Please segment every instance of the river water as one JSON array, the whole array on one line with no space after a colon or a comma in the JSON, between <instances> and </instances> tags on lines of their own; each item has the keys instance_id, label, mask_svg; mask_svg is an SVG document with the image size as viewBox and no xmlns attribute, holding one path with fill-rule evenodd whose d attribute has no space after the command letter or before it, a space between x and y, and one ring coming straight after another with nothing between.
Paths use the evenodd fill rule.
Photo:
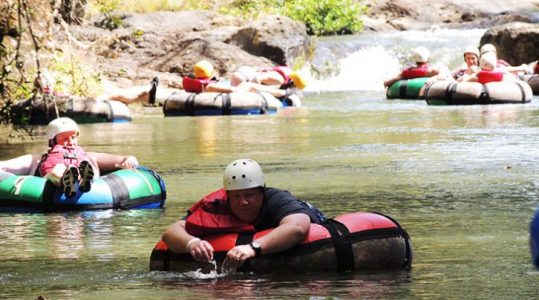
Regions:
<instances>
[{"instance_id":1,"label":"river water","mask_svg":"<svg viewBox=\"0 0 539 300\"><path fill-rule=\"evenodd\" d=\"M79 142L89 151L136 154L140 162L162 174L169 190L166 208L161 210L110 211L44 214L0 214L0 299L30 299L42 295L50 299L284 299L376 299L487 298L522 299L537 298L539 274L531 265L528 227L537 204L539 157L539 111L538 98L526 105L430 107L423 101L385 100L381 80L400 68L410 48L418 44L430 46L436 61L455 66L461 62L460 49L469 44L477 44L484 30L433 30L412 32L360 35L348 37L321 39L315 62L321 68L334 68L339 75L317 81L308 89L304 108L286 111L270 116L183 117L137 116L131 123L82 125ZM330 216L352 211L378 211L395 218L410 233L415 253L412 270L397 272L270 275L237 274L218 278L195 273L148 272L150 252L166 226L181 217L194 201L221 185L222 170L229 161L241 157L250 157L260 162L265 171L268 185L288 189L299 197L315 204ZM0 146L0 160L26 153L44 151L44 127L35 127L33 142Z\"/></svg>"}]
</instances>

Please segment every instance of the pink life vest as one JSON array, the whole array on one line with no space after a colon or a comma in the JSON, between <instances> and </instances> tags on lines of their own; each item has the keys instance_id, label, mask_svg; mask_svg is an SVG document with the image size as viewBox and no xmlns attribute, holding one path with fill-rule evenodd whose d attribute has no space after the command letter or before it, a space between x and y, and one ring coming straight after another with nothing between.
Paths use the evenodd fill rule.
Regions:
<instances>
[{"instance_id":1,"label":"pink life vest","mask_svg":"<svg viewBox=\"0 0 539 300\"><path fill-rule=\"evenodd\" d=\"M492 71L482 70L477 74L478 82L484 84L485 84L489 82L498 82L503 80L503 73L498 71Z\"/></svg>"},{"instance_id":2,"label":"pink life vest","mask_svg":"<svg viewBox=\"0 0 539 300\"><path fill-rule=\"evenodd\" d=\"M43 155L41 162L39 164L39 173L42 177L46 175L51 172L55 165L59 164L63 164L67 166L72 165L78 167L82 161L86 160L91 161L90 157L81 147L77 146L69 146L65 147L56 143L47 153Z\"/></svg>"},{"instance_id":3,"label":"pink life vest","mask_svg":"<svg viewBox=\"0 0 539 300\"><path fill-rule=\"evenodd\" d=\"M427 74L429 66L427 63L425 63L415 67L410 67L402 71L401 76L404 79L410 79L422 77L427 77Z\"/></svg>"},{"instance_id":4,"label":"pink life vest","mask_svg":"<svg viewBox=\"0 0 539 300\"><path fill-rule=\"evenodd\" d=\"M210 83L215 81L208 78L198 78L184 77L182 81L182 84L185 91L193 93L199 93L203 92L205 87Z\"/></svg>"},{"instance_id":5,"label":"pink life vest","mask_svg":"<svg viewBox=\"0 0 539 300\"><path fill-rule=\"evenodd\" d=\"M271 70L276 72L280 74L283 78L285 83L289 82L290 80L289 74L293 72L292 71L289 67L285 66L276 66L271 69Z\"/></svg>"},{"instance_id":6,"label":"pink life vest","mask_svg":"<svg viewBox=\"0 0 539 300\"><path fill-rule=\"evenodd\" d=\"M225 190L221 188L207 195L188 210L189 214L186 220L186 229L189 234L196 236L201 236L209 234L222 233L228 233L232 232L236 233L243 232L254 232L256 228L252 225L242 221L235 217L230 210L227 199L227 194Z\"/></svg>"}]
</instances>

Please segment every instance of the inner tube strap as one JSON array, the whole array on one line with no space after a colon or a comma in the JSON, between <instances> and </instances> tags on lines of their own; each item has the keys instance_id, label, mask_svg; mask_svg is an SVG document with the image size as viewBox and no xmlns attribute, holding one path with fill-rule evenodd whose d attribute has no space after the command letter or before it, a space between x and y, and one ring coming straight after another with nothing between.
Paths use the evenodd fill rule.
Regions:
<instances>
[{"instance_id":1,"label":"inner tube strap","mask_svg":"<svg viewBox=\"0 0 539 300\"><path fill-rule=\"evenodd\" d=\"M109 112L110 112L107 120L108 122L112 122L113 121L115 116L114 117L114 112L111 102L108 100L104 100L105 104L107 104L108 108L109 108Z\"/></svg>"},{"instance_id":2,"label":"inner tube strap","mask_svg":"<svg viewBox=\"0 0 539 300\"><path fill-rule=\"evenodd\" d=\"M411 239L409 235L406 230L404 230L400 224L393 218L387 215L383 214L379 212L372 212L374 213L382 216L390 220L396 225L405 241L406 251L406 259L403 265L404 266L411 266L412 260L412 256Z\"/></svg>"},{"instance_id":3,"label":"inner tube strap","mask_svg":"<svg viewBox=\"0 0 539 300\"><path fill-rule=\"evenodd\" d=\"M139 166L135 169L144 171L150 174L151 175L159 182L161 190L161 198L160 207L163 207L165 203L166 197L167 196L165 183L164 182L161 176L156 172L155 171L144 166Z\"/></svg>"},{"instance_id":4,"label":"inner tube strap","mask_svg":"<svg viewBox=\"0 0 539 300\"><path fill-rule=\"evenodd\" d=\"M343 224L333 219L327 219L322 225L327 229L331 236L335 250L335 252L337 263L337 267L339 271L354 270L355 268L354 256L351 243L345 241L343 237L350 233L347 227Z\"/></svg>"},{"instance_id":5,"label":"inner tube strap","mask_svg":"<svg viewBox=\"0 0 539 300\"><path fill-rule=\"evenodd\" d=\"M457 83L453 82L452 82L448 84L445 90L445 95L444 97L448 103L452 103L453 97L454 93L455 94L457 86Z\"/></svg>"},{"instance_id":6,"label":"inner tube strap","mask_svg":"<svg viewBox=\"0 0 539 300\"><path fill-rule=\"evenodd\" d=\"M520 82L519 81L515 81L515 83L519 88L522 96L521 98L521 102L524 103L526 102L526 96L524 88Z\"/></svg>"},{"instance_id":7,"label":"inner tube strap","mask_svg":"<svg viewBox=\"0 0 539 300\"><path fill-rule=\"evenodd\" d=\"M170 249L166 249L168 250L164 251L163 263L163 267L162 271L169 271L170 269L170 263L171 257L173 254L171 250Z\"/></svg>"},{"instance_id":8,"label":"inner tube strap","mask_svg":"<svg viewBox=\"0 0 539 300\"><path fill-rule=\"evenodd\" d=\"M112 196L112 203L113 209L118 209L123 208L121 200L129 200L129 192L127 187L125 183L121 177L115 174L109 174L108 176L101 177L110 188Z\"/></svg>"},{"instance_id":9,"label":"inner tube strap","mask_svg":"<svg viewBox=\"0 0 539 300\"><path fill-rule=\"evenodd\" d=\"M185 103L185 110L187 115L193 116L194 114L194 105L196 94L197 93L192 93L188 95L188 96Z\"/></svg>"},{"instance_id":10,"label":"inner tube strap","mask_svg":"<svg viewBox=\"0 0 539 300\"><path fill-rule=\"evenodd\" d=\"M262 99L260 109L260 113L263 114L267 114L268 112L268 102L264 94L260 92L256 92L261 96Z\"/></svg>"},{"instance_id":11,"label":"inner tube strap","mask_svg":"<svg viewBox=\"0 0 539 300\"><path fill-rule=\"evenodd\" d=\"M45 212L49 212L54 210L55 206L55 193L59 188L54 185L50 180L46 180L44 187L44 189L42 195L42 199L43 211Z\"/></svg>"},{"instance_id":12,"label":"inner tube strap","mask_svg":"<svg viewBox=\"0 0 539 300\"><path fill-rule=\"evenodd\" d=\"M179 93L178 91L174 91L164 100L163 105L163 112L165 116L168 116L169 114L167 108L167 104L168 102L173 100L172 98Z\"/></svg>"},{"instance_id":13,"label":"inner tube strap","mask_svg":"<svg viewBox=\"0 0 539 300\"><path fill-rule=\"evenodd\" d=\"M482 104L488 104L490 101L490 97L488 89L485 83L484 85L483 83L482 87L482 91L479 98L479 102Z\"/></svg>"},{"instance_id":14,"label":"inner tube strap","mask_svg":"<svg viewBox=\"0 0 539 300\"><path fill-rule=\"evenodd\" d=\"M408 80L406 79L402 80L400 82L399 90L400 96L405 98L407 97L406 90L407 92Z\"/></svg>"},{"instance_id":15,"label":"inner tube strap","mask_svg":"<svg viewBox=\"0 0 539 300\"><path fill-rule=\"evenodd\" d=\"M221 96L222 104L222 114L225 115L231 115L232 111L231 106L231 97L230 93L222 93L217 96Z\"/></svg>"}]
</instances>

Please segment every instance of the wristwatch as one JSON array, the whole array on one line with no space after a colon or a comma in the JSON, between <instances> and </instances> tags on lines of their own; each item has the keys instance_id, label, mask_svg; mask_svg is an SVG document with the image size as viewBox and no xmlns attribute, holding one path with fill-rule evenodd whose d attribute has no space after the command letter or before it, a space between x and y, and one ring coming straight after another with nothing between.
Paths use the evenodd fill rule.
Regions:
<instances>
[{"instance_id":1,"label":"wristwatch","mask_svg":"<svg viewBox=\"0 0 539 300\"><path fill-rule=\"evenodd\" d=\"M261 249L262 251L260 243L256 241L254 241L250 243L250 247L254 250L255 254L255 257L260 255L261 253Z\"/></svg>"}]
</instances>

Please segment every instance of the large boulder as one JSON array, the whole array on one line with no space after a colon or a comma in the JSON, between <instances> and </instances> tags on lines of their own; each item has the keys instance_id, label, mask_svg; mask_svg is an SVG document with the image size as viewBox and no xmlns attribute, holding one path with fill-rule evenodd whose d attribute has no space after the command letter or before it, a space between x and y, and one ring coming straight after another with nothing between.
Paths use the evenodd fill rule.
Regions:
<instances>
[{"instance_id":1,"label":"large boulder","mask_svg":"<svg viewBox=\"0 0 539 300\"><path fill-rule=\"evenodd\" d=\"M518 22L497 26L490 29L483 35L480 41L481 45L488 43L493 44L497 49L498 57L504 59L512 65L518 65L537 60L539 57L539 24L533 24Z\"/></svg>"},{"instance_id":2,"label":"large boulder","mask_svg":"<svg viewBox=\"0 0 539 300\"><path fill-rule=\"evenodd\" d=\"M312 47L311 40L306 31L306 28L304 24L283 16L277 16L273 15L264 17L245 26L239 30L224 42L236 45L245 51L253 55L265 57L280 65L293 65L296 59L307 57Z\"/></svg>"},{"instance_id":3,"label":"large boulder","mask_svg":"<svg viewBox=\"0 0 539 300\"><path fill-rule=\"evenodd\" d=\"M98 68L114 81L130 81L148 82L155 76L159 76L162 83L175 86L183 76L192 75L194 63L205 58L212 63L220 76L227 77L240 66L247 65L258 67L269 67L276 64L291 65L299 57L305 57L310 49L311 41L303 24L285 17L275 16L268 16L257 21L247 22L240 19L208 11L180 11L178 12L160 12L145 14L132 14L124 16L123 22L124 26L112 31L90 26L81 27L73 26L73 34L78 40L91 42L92 47L97 56L93 64L98 66L98 60L107 61Z\"/></svg>"}]
</instances>

